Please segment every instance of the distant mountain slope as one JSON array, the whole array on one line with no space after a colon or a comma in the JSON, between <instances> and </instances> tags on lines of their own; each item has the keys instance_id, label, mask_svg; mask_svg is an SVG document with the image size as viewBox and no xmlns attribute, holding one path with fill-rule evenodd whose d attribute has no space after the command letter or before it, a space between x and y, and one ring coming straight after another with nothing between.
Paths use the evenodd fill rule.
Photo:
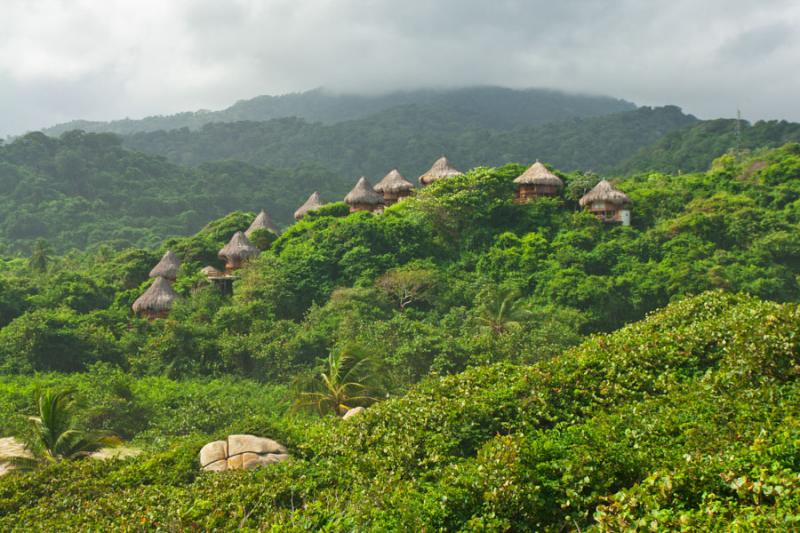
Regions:
<instances>
[{"instance_id":1,"label":"distant mountain slope","mask_svg":"<svg viewBox=\"0 0 800 533\"><path fill-rule=\"evenodd\" d=\"M297 165L292 171L261 168L235 161L213 162L194 168L183 168L158 157L129 151L123 148L118 137L110 134L89 134L70 132L55 140L40 133L29 134L0 147L0 250L4 245L15 251L28 251L35 239L44 238L59 252L73 247L85 248L100 242L111 242L117 245L155 246L168 236L194 233L209 221L235 210L252 211L267 209L274 218L282 223L289 221L294 210L307 196L309 190L318 189L328 199L339 193L346 185L324 169L308 165Z\"/></svg>"},{"instance_id":2,"label":"distant mountain slope","mask_svg":"<svg viewBox=\"0 0 800 533\"><path fill-rule=\"evenodd\" d=\"M443 154L450 156L456 165L464 169L480 165L497 165L512 161L526 163L538 158L551 163L565 170L584 169L603 171L610 169L669 132L697 123L696 117L684 114L678 107L644 108L600 117L582 118L504 131L491 130L481 126L482 120L478 113L466 114L446 109L431 110L423 106L410 105L390 109L362 119L329 125L313 124L296 117L262 122L211 123L196 131L186 129L135 134L124 138L125 147L164 156L175 163L193 165L220 159L233 159L259 165L290 168L302 161L320 165L344 176L366 175L377 179L396 166L408 178L414 178L428 168L433 160Z\"/></svg>"},{"instance_id":3,"label":"distant mountain slope","mask_svg":"<svg viewBox=\"0 0 800 533\"><path fill-rule=\"evenodd\" d=\"M608 97L571 94L551 90L535 89L517 90L498 87L474 87L448 90L421 90L389 93L381 95L338 94L322 89L277 96L262 96L238 102L225 110L188 112L165 116L153 116L138 120L125 119L108 122L97 122L78 120L58 125L44 130L47 135L59 135L65 131L80 129L89 132L108 132L122 134L184 128L197 129L208 123L244 121L264 121L278 118L297 117L312 122L333 123L362 118L394 107L413 105L420 106L433 113L442 110L476 118L484 127L502 129L532 125L578 117L596 116L636 109L633 103Z\"/></svg>"},{"instance_id":4,"label":"distant mountain slope","mask_svg":"<svg viewBox=\"0 0 800 533\"><path fill-rule=\"evenodd\" d=\"M687 128L676 130L666 134L654 144L643 148L631 158L618 165L615 170L621 173L628 173L654 170L669 173L702 171L708 168L712 161L738 145L744 149L755 149L765 147L777 147L789 142L800 142L800 124L783 121L760 121L753 124L743 120L740 125L741 138L737 141L737 121L733 119L718 119L699 122Z\"/></svg>"}]
</instances>

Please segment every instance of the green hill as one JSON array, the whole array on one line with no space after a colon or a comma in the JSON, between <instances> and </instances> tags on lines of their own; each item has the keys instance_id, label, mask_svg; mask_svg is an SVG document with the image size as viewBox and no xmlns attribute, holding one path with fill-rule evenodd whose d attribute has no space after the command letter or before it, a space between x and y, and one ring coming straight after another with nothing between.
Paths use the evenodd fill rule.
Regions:
<instances>
[{"instance_id":1,"label":"green hill","mask_svg":"<svg viewBox=\"0 0 800 533\"><path fill-rule=\"evenodd\" d=\"M721 157L706 172L675 175L648 172L613 182L632 199L632 226L607 226L579 208L576 200L598 176L556 171L565 182L564 196L515 205L513 180L525 166L476 167L463 175L440 180L380 214L350 213L344 203L331 203L287 228L281 236L255 235L263 251L237 273L232 297L216 290L199 270L206 265L222 267L216 251L253 220L254 213L234 212L209 223L193 236L167 239L159 248L95 249L58 255L36 246L31 258L0 258L0 436L28 436L36 389L69 388L81 399L73 411L77 427L112 431L144 454L124 461L69 460L0 478L0 530L217 529L367 531L448 530L797 530L800 498L799 326L800 278L800 144ZM273 437L288 446L293 460L251 472L200 473L197 454L202 444L235 432ZM150 320L132 315L131 305L151 284L147 273L168 248L183 260L173 287L180 296L166 319ZM115 141L108 135L70 134L76 137L12 145L17 163L32 166L48 147L58 151L64 142L97 143ZM332 414L352 405L367 405L366 412L345 421ZM117 155L167 164L162 160L123 151Z\"/></svg>"},{"instance_id":2,"label":"green hill","mask_svg":"<svg viewBox=\"0 0 800 533\"><path fill-rule=\"evenodd\" d=\"M195 462L201 439L196 437L146 459L54 466L27 477L11 476L0 480L0 523L5 531L114 529L125 523L144 529L251 529L352 531L467 530L614 530L634 528L665 530L705 530L728 529L788 531L796 529L800 502L798 348L795 332L799 326L797 307L711 293L678 304L611 335L596 337L552 360L529 367L498 365L475 368L454 377L429 379L402 398L386 401L353 420L328 419L317 422L265 419L254 412L212 433L220 437L230 431L259 431L289 442L294 461L240 474L199 474Z\"/></svg>"},{"instance_id":3,"label":"green hill","mask_svg":"<svg viewBox=\"0 0 800 533\"><path fill-rule=\"evenodd\" d=\"M746 121L737 122L734 118L703 121L685 128L671 131L651 145L644 147L632 157L616 166L614 170L621 173L641 172L649 170L672 173L701 171L707 169L713 160L731 150L755 150L765 147L777 147L789 142L800 142L800 124L783 121L761 121L751 124Z\"/></svg>"},{"instance_id":4,"label":"green hill","mask_svg":"<svg viewBox=\"0 0 800 533\"><path fill-rule=\"evenodd\" d=\"M462 112L440 111L436 115L415 107L391 109L366 119L330 125L311 124L298 119L283 119L271 121L209 124L198 131L180 130L133 135L120 141L115 135L69 132L56 139L35 132L0 147L0 242L10 251L29 251L36 239L44 238L58 251L106 242L116 246L153 246L166 237L194 233L208 221L234 210L267 210L281 225L289 225L294 210L316 189L328 200L342 199L359 175L371 176L374 183L395 165L412 181L445 152L463 169L479 165L499 165L511 160L526 162L538 157L565 169L607 169L668 131L696 122L673 107L636 111L500 133L477 127L458 129L467 120ZM474 116L476 124L484 119Z\"/></svg>"},{"instance_id":5,"label":"green hill","mask_svg":"<svg viewBox=\"0 0 800 533\"><path fill-rule=\"evenodd\" d=\"M118 248L128 246L156 246L167 236L193 234L211 220L238 209L266 210L282 224L288 223L294 210L305 200L311 190L319 190L327 198L337 197L346 186L344 180L313 164L299 163L290 170L258 167L235 161L212 162L195 168L180 167L161 158L125 150L115 135L69 132L56 139L37 133L27 135L0 147L0 244L10 252L29 251L37 239L45 239L54 250L62 252L71 248L84 249L104 242Z\"/></svg>"},{"instance_id":6,"label":"green hill","mask_svg":"<svg viewBox=\"0 0 800 533\"><path fill-rule=\"evenodd\" d=\"M178 164L195 165L214 160L233 159L259 165L290 168L301 161L317 164L343 176L365 175L377 180L394 167L412 179L426 170L435 159L444 154L462 168L484 165L499 165L509 161L530 162L537 157L567 171L579 169L601 171L610 169L669 132L696 123L698 119L682 113L678 107L645 108L593 118L579 118L542 125L526 126L504 131L486 128L481 117L445 109L432 110L413 105L388 109L361 119L329 125L315 124L293 118L259 122L210 123L197 130L186 129L135 134L124 138L124 145L131 149L165 157Z\"/></svg>"},{"instance_id":7,"label":"green hill","mask_svg":"<svg viewBox=\"0 0 800 533\"><path fill-rule=\"evenodd\" d=\"M636 109L633 103L607 97L573 94L541 89L516 90L499 87L471 87L457 89L400 91L374 95L366 95L339 93L321 89L278 96L262 96L238 102L224 110L189 112L166 116L155 116L137 120L127 119L108 122L73 121L43 130L46 134L56 136L70 130L79 129L89 132L127 134L142 132L185 128L198 129L206 124L217 122L264 121L280 118L296 117L311 122L319 122L328 124L361 118L399 106L418 106L428 113L444 112L465 117L469 120L477 120L487 128L506 129L580 117L595 116Z\"/></svg>"}]
</instances>

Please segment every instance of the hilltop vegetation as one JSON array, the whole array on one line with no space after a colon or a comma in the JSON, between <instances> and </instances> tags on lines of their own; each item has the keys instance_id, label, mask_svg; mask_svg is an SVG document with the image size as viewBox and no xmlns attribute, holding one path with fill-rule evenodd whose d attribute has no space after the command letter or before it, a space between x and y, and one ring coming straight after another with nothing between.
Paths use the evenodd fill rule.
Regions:
<instances>
[{"instance_id":1,"label":"hilltop vegetation","mask_svg":"<svg viewBox=\"0 0 800 533\"><path fill-rule=\"evenodd\" d=\"M121 461L80 461L0 478L0 530L111 529L127 523L143 529L408 530L617 530L626 528L796 530L800 500L799 320L800 283L800 144L721 156L706 172L678 175L646 173L614 181L632 200L633 226L606 226L578 208L577 199L599 179L589 172L559 173L566 183L563 196L514 205L512 180L526 168L518 164L475 168L461 176L440 180L380 214L350 213L344 203L329 204L288 228L240 272L233 297L223 296L198 272L205 264L221 268L216 251L253 220L254 213L234 212L210 223L193 236L167 239L159 249L103 247L59 256L38 248L30 259L6 258L0 266L0 432L23 432L33 390L43 386L76 388L83 400L78 427L110 429L146 451L143 457ZM290 410L288 405L339 361L368 361L369 396L367 412L348 420ZM249 473L201 474L196 455L203 443L233 433L253 433L278 439L289 447L293 460ZM184 260L174 287L183 296L166 319L150 321L132 316L131 303L151 284L146 275L167 248ZM113 137L73 134L83 143Z\"/></svg>"},{"instance_id":2,"label":"hilltop vegetation","mask_svg":"<svg viewBox=\"0 0 800 533\"><path fill-rule=\"evenodd\" d=\"M464 169L480 165L499 165L509 161L525 161L533 155L566 170L579 169L601 171L610 169L669 132L696 123L696 118L682 113L678 107L644 108L596 117L577 118L505 129L489 129L480 115L442 107L431 109L416 104L396 107L356 120L327 125L310 123L296 117L261 122L210 123L197 130L184 129L133 134L124 138L125 146L134 150L163 156L176 163L194 165L213 160L229 159L280 167L291 167L299 161L313 162L344 176L366 175L380 178L394 166L411 179L423 173L437 157L446 154Z\"/></svg>"},{"instance_id":3,"label":"hilltop vegetation","mask_svg":"<svg viewBox=\"0 0 800 533\"><path fill-rule=\"evenodd\" d=\"M0 524L5 529L112 529L128 523L144 529L252 529L349 531L468 530L546 530L693 529L792 530L798 525L800 500L799 349L795 333L800 326L797 307L711 293L678 304L611 335L595 337L557 358L528 367L502 364L480 367L444 379L430 378L402 398L383 402L352 421L264 417L259 411L248 413L223 431L250 431L278 435L290 445L295 460L252 472L201 475L194 464L201 436L191 437L148 459L57 465L28 476L0 479Z\"/></svg>"},{"instance_id":4,"label":"hilltop vegetation","mask_svg":"<svg viewBox=\"0 0 800 533\"><path fill-rule=\"evenodd\" d=\"M721 157L709 172L679 176L648 174L617 182L634 202L634 227L607 227L577 208L576 200L597 178L578 173L563 175L567 183L564 199L543 199L527 205L513 205L513 179L525 169L516 163L493 169L480 167L462 176L440 181L377 217L365 212L348 215L345 204L331 204L290 228L242 272L233 300L196 285L203 279L198 270L207 264L222 268L216 253L236 231L246 228L254 214L234 213L211 224L194 237L169 239L158 252L132 249L116 252L106 249L54 258L33 270L22 260L8 261L3 268L0 325L0 369L13 372L80 370L97 361L108 361L141 373L163 373L178 376L230 373L278 381L312 367L331 351L359 345L381 354L390 388L406 386L431 371L454 372L474 364L503 360L529 362L551 356L589 332L610 331L680 297L718 288L781 301L796 301L800 296L799 186L800 145L789 145L739 162L732 156ZM130 317L130 304L147 286L146 274L166 248L185 260L176 287L187 297L165 321L148 322ZM507 319L515 324L502 336L480 325L497 300L516 293L530 314ZM400 306L394 294L408 284L421 287L413 304Z\"/></svg>"},{"instance_id":5,"label":"hilltop vegetation","mask_svg":"<svg viewBox=\"0 0 800 533\"><path fill-rule=\"evenodd\" d=\"M345 94L321 89L278 96L262 96L238 102L226 109L219 111L184 112L173 115L148 117L140 120L125 119L108 122L74 121L48 128L43 132L56 136L75 129L99 133L113 133L124 135L142 132L187 128L198 129L206 124L219 122L264 121L280 118L296 117L312 123L317 122L328 124L361 118L400 106L415 106L432 113L444 111L450 114L462 116L471 123L477 121L489 128L500 129L564 120L570 118L595 116L635 109L632 103L607 97L571 94L543 89L516 90L498 87L471 87L462 89L401 91L374 95Z\"/></svg>"},{"instance_id":6,"label":"hilltop vegetation","mask_svg":"<svg viewBox=\"0 0 800 533\"><path fill-rule=\"evenodd\" d=\"M270 169L233 161L214 162L195 168L179 167L160 158L125 150L118 137L108 134L88 134L72 131L55 140L40 133L29 134L0 147L0 187L4 191L0 198L0 246L5 245L11 251L30 251L36 239L45 239L53 250L60 253L73 248L84 250L100 243L119 248L128 246L157 247L168 236L193 234L209 221L238 209L267 210L284 223L291 219L291 214L307 195L309 187L331 196L344 185L323 169L310 164L297 164L290 170Z\"/></svg>"},{"instance_id":7,"label":"hilltop vegetation","mask_svg":"<svg viewBox=\"0 0 800 533\"><path fill-rule=\"evenodd\" d=\"M657 171L670 173L689 172L697 172L706 169L713 160L738 146L739 150L755 150L766 147L777 147L787 143L800 141L800 124L783 121L760 121L753 124L732 119L719 119L703 121L688 127L669 132L653 144L645 147L632 157L616 167L615 171L625 173L648 171Z\"/></svg>"}]
</instances>

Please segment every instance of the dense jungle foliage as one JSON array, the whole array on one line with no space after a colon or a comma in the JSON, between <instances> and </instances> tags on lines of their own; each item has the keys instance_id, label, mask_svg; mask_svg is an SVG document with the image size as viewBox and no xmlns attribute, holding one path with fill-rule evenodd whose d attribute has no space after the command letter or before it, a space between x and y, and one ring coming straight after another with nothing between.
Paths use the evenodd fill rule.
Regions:
<instances>
[{"instance_id":1,"label":"dense jungle foliage","mask_svg":"<svg viewBox=\"0 0 800 533\"><path fill-rule=\"evenodd\" d=\"M130 149L163 156L176 163L190 165L230 158L258 165L265 164L280 167L291 167L298 160L313 162L342 175L382 177L392 167L396 167L410 179L426 171L435 159L445 153L464 170L479 165L501 165L508 161L524 161L533 155L566 170L587 169L598 171L608 170L635 154L639 149L655 142L668 132L697 123L697 119L674 106L639 109L594 117L577 117L548 123L500 129L487 128L480 114L440 107L432 108L416 105L406 105L391 108L360 119L331 124L316 124L297 118L285 118L262 122L248 121L207 124L197 130L188 129L135 133L124 138L124 145Z\"/></svg>"},{"instance_id":2,"label":"dense jungle foliage","mask_svg":"<svg viewBox=\"0 0 800 533\"><path fill-rule=\"evenodd\" d=\"M783 121L759 121L753 124L743 120L727 119L703 121L689 127L669 132L652 145L642 148L638 153L615 168L615 172L626 173L648 171L658 171L671 173L696 172L706 169L711 161L737 147L741 150L751 150L766 147L777 147L790 142L800 142L800 124Z\"/></svg>"},{"instance_id":3,"label":"dense jungle foliage","mask_svg":"<svg viewBox=\"0 0 800 533\"><path fill-rule=\"evenodd\" d=\"M349 421L330 416L319 420L275 414L275 406L255 406L206 435L195 433L176 440L164 451L124 461L84 461L58 464L24 476L13 474L0 479L0 526L5 530L146 530L233 529L284 531L444 531L757 530L792 531L800 524L800 407L798 332L800 320L797 306L714 292L682 301L613 334L596 336L556 357L527 367L500 362L443 378L429 377L402 398L386 400ZM199 473L196 464L197 449L211 436L225 436L229 431L275 435L290 446L293 460L251 472Z\"/></svg>"},{"instance_id":4,"label":"dense jungle foliage","mask_svg":"<svg viewBox=\"0 0 800 533\"><path fill-rule=\"evenodd\" d=\"M518 164L475 168L464 175L439 181L379 215L349 212L345 203L329 204L289 227L240 272L232 298L223 295L198 272L204 265L222 266L216 253L235 231L247 228L255 213L237 211L209 223L194 236L169 238L158 248L98 248L58 255L40 243L29 257L7 257L0 264L0 436L24 433L36 389L70 387L81 400L80 424L116 432L145 454L129 460L63 462L31 473L0 477L0 530L211 529L373 531L446 530L796 529L800 523L800 415L798 411L800 256L800 144L778 148L726 153L705 172L677 175L646 173L613 180L632 199L633 226L604 225L578 207L577 199L600 179L590 172L559 173L567 184L561 197L514 205L512 180L526 168ZM349 421L290 409L299 392L342 360L369 361L370 407ZM288 444L293 460L252 472L199 473L197 451L207 441L240 432L269 436ZM150 285L146 275L167 248L184 260L174 288L183 296L166 319L150 321L133 316L129 306Z\"/></svg>"},{"instance_id":5,"label":"dense jungle foliage","mask_svg":"<svg viewBox=\"0 0 800 533\"><path fill-rule=\"evenodd\" d=\"M296 164L291 171L257 167L234 161L218 161L192 168L179 167L163 159L123 149L119 138L109 134L88 134L73 130L56 139L35 132L0 146L0 244L9 252L30 252L37 240L43 239L58 253L74 248L84 250L102 242L117 249L129 246L156 247L168 236L193 234L209 221L235 210L268 210L276 220L286 224L294 211L308 196L308 189L317 190L329 198L347 186L343 179L338 179L326 170L310 164Z\"/></svg>"},{"instance_id":6,"label":"dense jungle foliage","mask_svg":"<svg viewBox=\"0 0 800 533\"><path fill-rule=\"evenodd\" d=\"M188 112L165 116L153 116L138 120L127 119L108 122L74 121L44 129L45 134L57 136L68 131L78 129L90 132L126 135L134 133L185 128L196 129L213 122L264 121L279 118L296 117L312 122L333 123L357 119L395 107L412 105L422 107L431 111L442 110L461 115L470 125L476 120L490 128L499 129L564 120L570 118L595 116L636 109L633 103L608 97L572 94L542 89L516 89L488 86L437 90L427 89L391 92L384 94L350 94L321 89L276 96L262 96L237 102L225 110Z\"/></svg>"}]
</instances>

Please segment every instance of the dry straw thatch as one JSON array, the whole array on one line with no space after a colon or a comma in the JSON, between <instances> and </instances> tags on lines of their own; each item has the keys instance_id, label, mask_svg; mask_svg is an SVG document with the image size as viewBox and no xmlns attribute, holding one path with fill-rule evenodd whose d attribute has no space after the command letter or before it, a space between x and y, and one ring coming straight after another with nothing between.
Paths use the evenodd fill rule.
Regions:
<instances>
[{"instance_id":1,"label":"dry straw thatch","mask_svg":"<svg viewBox=\"0 0 800 533\"><path fill-rule=\"evenodd\" d=\"M177 277L177 274L181 264L181 260L171 251L167 251L162 257L158 264L150 271L149 276L151 278L163 277L171 281L175 281Z\"/></svg>"},{"instance_id":2,"label":"dry straw thatch","mask_svg":"<svg viewBox=\"0 0 800 533\"><path fill-rule=\"evenodd\" d=\"M373 189L366 177L361 176L352 190L345 196L344 201L352 207L367 207L380 206L383 202L383 196Z\"/></svg>"},{"instance_id":3,"label":"dry straw thatch","mask_svg":"<svg viewBox=\"0 0 800 533\"><path fill-rule=\"evenodd\" d=\"M245 232L245 236L250 237L252 233L258 230L266 229L278 235L281 231L264 210L261 210L257 216Z\"/></svg>"},{"instance_id":4,"label":"dry straw thatch","mask_svg":"<svg viewBox=\"0 0 800 533\"><path fill-rule=\"evenodd\" d=\"M614 188L607 180L603 179L591 190L578 201L581 206L590 205L595 202L607 202L619 206L632 203L630 199L625 193Z\"/></svg>"},{"instance_id":5,"label":"dry straw thatch","mask_svg":"<svg viewBox=\"0 0 800 533\"><path fill-rule=\"evenodd\" d=\"M395 196L409 192L414 189L414 185L402 176L397 169L393 169L375 185L374 190L385 195L389 194Z\"/></svg>"},{"instance_id":6,"label":"dry straw thatch","mask_svg":"<svg viewBox=\"0 0 800 533\"><path fill-rule=\"evenodd\" d=\"M219 251L218 256L223 259L238 266L243 262L259 255L260 250L252 244L242 231L237 231L227 244Z\"/></svg>"},{"instance_id":7,"label":"dry straw thatch","mask_svg":"<svg viewBox=\"0 0 800 533\"><path fill-rule=\"evenodd\" d=\"M564 184L561 179L546 168L545 165L537 160L534 164L529 167L526 171L514 180L514 184L525 185L532 185L550 187L562 188Z\"/></svg>"},{"instance_id":8,"label":"dry straw thatch","mask_svg":"<svg viewBox=\"0 0 800 533\"><path fill-rule=\"evenodd\" d=\"M164 315L169 312L173 304L180 296L176 293L167 279L162 277L157 277L148 289L132 304L132 310L138 314L142 314L152 316Z\"/></svg>"},{"instance_id":9,"label":"dry straw thatch","mask_svg":"<svg viewBox=\"0 0 800 533\"><path fill-rule=\"evenodd\" d=\"M444 155L434 162L434 163L428 171L419 177L419 182L423 185L427 185L435 181L445 178L455 176L462 175L463 173L453 167Z\"/></svg>"},{"instance_id":10,"label":"dry straw thatch","mask_svg":"<svg viewBox=\"0 0 800 533\"><path fill-rule=\"evenodd\" d=\"M315 191L309 197L304 204L295 211L294 216L295 220L299 220L303 218L308 212L316 209L323 206L324 203L319 193Z\"/></svg>"},{"instance_id":11,"label":"dry straw thatch","mask_svg":"<svg viewBox=\"0 0 800 533\"><path fill-rule=\"evenodd\" d=\"M214 267L209 265L201 269L201 273L207 276L208 277L217 277L222 276L225 274L224 273Z\"/></svg>"}]
</instances>

